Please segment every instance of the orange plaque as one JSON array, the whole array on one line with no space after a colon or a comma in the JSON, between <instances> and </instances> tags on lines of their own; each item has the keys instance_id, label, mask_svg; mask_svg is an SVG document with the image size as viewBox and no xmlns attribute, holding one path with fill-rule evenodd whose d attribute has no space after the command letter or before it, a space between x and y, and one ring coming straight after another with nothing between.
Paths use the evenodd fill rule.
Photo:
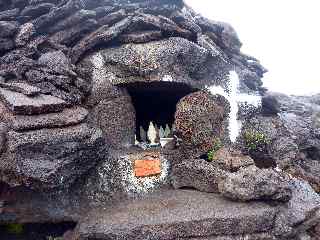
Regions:
<instances>
[{"instance_id":1,"label":"orange plaque","mask_svg":"<svg viewBox=\"0 0 320 240\"><path fill-rule=\"evenodd\" d=\"M161 174L161 161L158 159L152 159L148 160L135 160L134 166L135 174L136 177L146 177L153 176Z\"/></svg>"}]
</instances>

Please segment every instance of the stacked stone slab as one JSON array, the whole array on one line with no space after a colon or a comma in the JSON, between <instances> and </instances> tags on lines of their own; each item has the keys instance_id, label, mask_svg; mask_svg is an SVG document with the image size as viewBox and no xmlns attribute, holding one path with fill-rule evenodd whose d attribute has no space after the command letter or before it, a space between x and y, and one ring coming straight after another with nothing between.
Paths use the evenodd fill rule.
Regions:
<instances>
[{"instance_id":1,"label":"stacked stone slab","mask_svg":"<svg viewBox=\"0 0 320 240\"><path fill-rule=\"evenodd\" d=\"M0 95L3 102L1 105L1 122L6 126L2 135L3 153L1 158L2 168L1 180L9 183L13 185L25 185L31 188L39 189L62 188L67 188L71 184L80 176L92 167L93 167L100 157L103 146L102 132L98 129L91 128L83 122L88 115L88 111L80 107L71 107L68 103L61 99L53 96L42 94L38 92L33 96L29 96L25 94L4 88L0 88ZM22 86L26 87L27 83ZM12 179L8 178L13 175Z\"/></svg>"},{"instance_id":2,"label":"stacked stone slab","mask_svg":"<svg viewBox=\"0 0 320 240\"><path fill-rule=\"evenodd\" d=\"M7 80L26 81L32 85L40 88L43 93L50 94L70 102L78 104L83 101L90 87L90 82L82 75L82 68L75 66L87 53L102 46L111 47L126 43L147 43L155 40L160 41L173 37L182 38L198 47L202 47L202 51L206 52L205 56L209 55L223 62L228 62L235 66L245 80L250 75L251 81L248 87L258 91L262 85L260 78L265 70L257 61L250 57L240 53L241 44L233 28L227 24L208 20L198 15L179 1L165 2L161 0L156 0L148 2L138 1L133 1L129 3L125 1L87 1L72 0L66 1L43 2L11 1L1 4L0 15L1 36L0 47L1 61L0 74ZM222 72L222 64L209 67ZM205 69L194 69L201 72L204 76L208 74ZM130 61L129 66L134 67Z\"/></svg>"}]
</instances>

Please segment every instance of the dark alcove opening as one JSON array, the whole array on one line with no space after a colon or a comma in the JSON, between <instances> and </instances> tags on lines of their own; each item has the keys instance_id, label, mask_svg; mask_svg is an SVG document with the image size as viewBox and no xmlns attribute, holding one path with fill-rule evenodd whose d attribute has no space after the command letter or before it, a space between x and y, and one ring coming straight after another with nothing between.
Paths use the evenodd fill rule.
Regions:
<instances>
[{"instance_id":1,"label":"dark alcove opening","mask_svg":"<svg viewBox=\"0 0 320 240\"><path fill-rule=\"evenodd\" d=\"M76 222L61 222L59 223L34 223L20 224L16 223L6 224L0 225L0 232L1 240L41 240L60 239L66 231L71 231L76 227Z\"/></svg>"},{"instance_id":2,"label":"dark alcove opening","mask_svg":"<svg viewBox=\"0 0 320 240\"><path fill-rule=\"evenodd\" d=\"M122 85L126 88L132 99L133 104L136 111L136 130L137 140L141 142L140 133L140 125L147 132L149 125L151 121L156 124L159 129L161 125L164 129L167 123L171 129L174 122L174 118L176 110L176 106L180 99L189 94L198 90L193 88L186 84L181 83L165 82L157 82L149 83L137 82L139 83L134 83Z\"/></svg>"}]
</instances>

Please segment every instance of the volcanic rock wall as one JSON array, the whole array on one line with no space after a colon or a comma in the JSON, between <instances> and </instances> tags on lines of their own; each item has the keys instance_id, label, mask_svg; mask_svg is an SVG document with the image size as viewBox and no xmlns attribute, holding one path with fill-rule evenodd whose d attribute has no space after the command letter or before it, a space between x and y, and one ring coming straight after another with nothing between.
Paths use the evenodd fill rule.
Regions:
<instances>
[{"instance_id":1,"label":"volcanic rock wall","mask_svg":"<svg viewBox=\"0 0 320 240\"><path fill-rule=\"evenodd\" d=\"M207 51L203 57L213 56L231 64L236 65L248 88L255 90L259 90L262 84L260 78L265 70L259 64L257 60L240 53L241 43L232 27L224 23L214 22L197 15L191 10L183 5L181 1L121 1L74 1L2 1L0 18L1 24L1 45L0 49L1 57L1 75L5 81L23 81L40 88L42 93L48 94L59 97L73 104L78 104L83 101L90 88L90 83L82 74L83 68L74 66L85 54L98 48L106 48L127 43L144 43L156 40L167 39L171 37L179 37L187 40L186 44L204 47ZM192 62L186 64L191 67ZM133 69L132 63L128 62Z\"/></svg>"},{"instance_id":2,"label":"volcanic rock wall","mask_svg":"<svg viewBox=\"0 0 320 240\"><path fill-rule=\"evenodd\" d=\"M0 1L0 79L2 106L2 121L7 125L2 130L3 139L8 139L2 148L4 153L1 166L3 179L10 183L21 182L33 187L56 186L67 186L67 182L71 183L81 174L93 166L101 157L93 155L87 159L91 164L86 164L77 158L86 153L87 148L96 148L102 144L95 141L103 137L112 147L119 148L132 144L134 140L134 113L129 94L119 85L128 83L162 81L167 78L200 89L213 85L220 85L227 89L229 70L236 70L241 78L243 91L262 91L260 78L265 71L258 61L240 52L241 43L232 27L227 24L206 19L198 15L180 1L106 1L102 0L90 1L71 0L67 1L4 1ZM88 114L85 109L89 110L89 126L82 124ZM96 127L102 127L102 136L98 136ZM40 164L33 164L32 158L41 159ZM118 121L123 115L121 111L130 115ZM88 142L84 141L82 134L88 137ZM107 151L99 147L97 153ZM117 110L111 106L124 106ZM113 117L116 121L104 121ZM73 169L72 173L66 173L67 169ZM56 142L60 142L62 147L57 147ZM67 152L59 155L57 151ZM49 153L50 159L44 158ZM51 139L54 134L56 140Z\"/></svg>"}]
</instances>

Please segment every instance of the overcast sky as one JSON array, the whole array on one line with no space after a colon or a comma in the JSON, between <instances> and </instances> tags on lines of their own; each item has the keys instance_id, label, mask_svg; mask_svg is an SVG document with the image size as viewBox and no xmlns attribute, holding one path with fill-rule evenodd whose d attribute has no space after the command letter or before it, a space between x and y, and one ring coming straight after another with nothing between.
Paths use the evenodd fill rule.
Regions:
<instances>
[{"instance_id":1,"label":"overcast sky","mask_svg":"<svg viewBox=\"0 0 320 240\"><path fill-rule=\"evenodd\" d=\"M259 59L261 62L269 71L265 76L263 80L265 86L274 91L283 92L289 94L299 94L320 93L320 0L185 0L185 2L195 10L205 16L211 19L230 23L236 30L243 44L242 51Z\"/></svg>"}]
</instances>

